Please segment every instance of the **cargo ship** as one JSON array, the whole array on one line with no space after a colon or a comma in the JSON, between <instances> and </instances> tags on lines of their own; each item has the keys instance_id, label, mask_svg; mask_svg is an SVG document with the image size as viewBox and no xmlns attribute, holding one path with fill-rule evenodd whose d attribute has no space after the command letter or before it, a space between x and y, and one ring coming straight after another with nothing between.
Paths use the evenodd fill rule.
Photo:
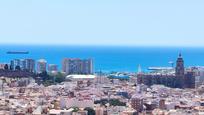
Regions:
<instances>
[{"instance_id":1,"label":"cargo ship","mask_svg":"<svg viewBox=\"0 0 204 115\"><path fill-rule=\"evenodd\" d=\"M27 51L8 51L7 54L29 54L29 52Z\"/></svg>"}]
</instances>

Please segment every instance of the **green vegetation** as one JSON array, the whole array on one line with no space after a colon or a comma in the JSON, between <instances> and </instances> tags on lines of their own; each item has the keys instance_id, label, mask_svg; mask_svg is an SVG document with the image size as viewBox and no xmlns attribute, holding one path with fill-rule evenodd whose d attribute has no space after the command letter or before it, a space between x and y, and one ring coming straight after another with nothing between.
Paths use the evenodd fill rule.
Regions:
<instances>
[{"instance_id":1,"label":"green vegetation","mask_svg":"<svg viewBox=\"0 0 204 115\"><path fill-rule=\"evenodd\" d=\"M95 115L96 114L94 109L89 107L86 107L84 110L88 111L88 115Z\"/></svg>"},{"instance_id":2,"label":"green vegetation","mask_svg":"<svg viewBox=\"0 0 204 115\"><path fill-rule=\"evenodd\" d=\"M126 106L126 103L122 102L121 102L117 99L111 99L109 102L111 106Z\"/></svg>"},{"instance_id":3,"label":"green vegetation","mask_svg":"<svg viewBox=\"0 0 204 115\"><path fill-rule=\"evenodd\" d=\"M74 110L71 112L75 112L79 111L79 108L78 107L72 107Z\"/></svg>"},{"instance_id":4,"label":"green vegetation","mask_svg":"<svg viewBox=\"0 0 204 115\"><path fill-rule=\"evenodd\" d=\"M54 74L55 80L56 83L60 83L64 81L65 81L65 75L60 72L58 72L55 76Z\"/></svg>"},{"instance_id":5,"label":"green vegetation","mask_svg":"<svg viewBox=\"0 0 204 115\"><path fill-rule=\"evenodd\" d=\"M119 101L119 99L110 99L109 101L106 99L101 99L103 100L98 100L93 103L98 104L104 105L105 106L108 102L110 105L111 106L126 106L126 103Z\"/></svg>"},{"instance_id":6,"label":"green vegetation","mask_svg":"<svg viewBox=\"0 0 204 115\"><path fill-rule=\"evenodd\" d=\"M65 81L65 79L66 75L62 74L63 73L59 72L55 74L49 74L45 71L46 72L43 72L37 75L41 78L42 78L42 81L43 85L47 86L57 84L55 83L60 83L64 81Z\"/></svg>"},{"instance_id":7,"label":"green vegetation","mask_svg":"<svg viewBox=\"0 0 204 115\"><path fill-rule=\"evenodd\" d=\"M5 64L4 69L7 70L9 69L8 64Z\"/></svg>"},{"instance_id":8,"label":"green vegetation","mask_svg":"<svg viewBox=\"0 0 204 115\"><path fill-rule=\"evenodd\" d=\"M16 70L20 71L21 70L20 66L16 66L15 69Z\"/></svg>"}]
</instances>

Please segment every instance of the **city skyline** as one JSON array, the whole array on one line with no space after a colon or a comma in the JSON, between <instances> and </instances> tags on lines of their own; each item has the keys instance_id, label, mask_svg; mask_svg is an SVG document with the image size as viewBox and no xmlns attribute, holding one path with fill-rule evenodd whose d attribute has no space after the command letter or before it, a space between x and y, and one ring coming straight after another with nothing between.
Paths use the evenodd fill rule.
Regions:
<instances>
[{"instance_id":1,"label":"city skyline","mask_svg":"<svg viewBox=\"0 0 204 115\"><path fill-rule=\"evenodd\" d=\"M202 15L204 10L204 1L200 0L165 0L144 0L140 1L134 0L76 0L72 1L66 0L2 0L0 3L0 69L0 115L89 115L179 115L204 114L204 42L204 16Z\"/></svg>"},{"instance_id":2,"label":"city skyline","mask_svg":"<svg viewBox=\"0 0 204 115\"><path fill-rule=\"evenodd\" d=\"M102 1L95 1L89 0L85 2L80 0L78 1L67 1L63 0L57 1L43 0L27 1L23 0L19 1L11 1L0 1L0 8L1 17L0 22L1 25L0 30L0 37L1 39L0 44L26 44L49 45L98 45L121 46L177 46L202 47L204 42L203 37L204 26L202 12L204 9L202 6L204 2L200 0L193 1L187 0L175 1L177 0L167 1L158 0L154 1L135 1L131 0L127 1L115 1L117 0L109 1L108 0Z\"/></svg>"}]
</instances>

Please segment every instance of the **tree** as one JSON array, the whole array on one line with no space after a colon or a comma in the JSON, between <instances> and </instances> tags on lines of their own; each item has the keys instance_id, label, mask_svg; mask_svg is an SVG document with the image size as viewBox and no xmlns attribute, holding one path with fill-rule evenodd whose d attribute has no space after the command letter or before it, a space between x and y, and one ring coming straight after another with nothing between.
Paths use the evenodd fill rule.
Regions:
<instances>
[{"instance_id":1,"label":"tree","mask_svg":"<svg viewBox=\"0 0 204 115\"><path fill-rule=\"evenodd\" d=\"M51 76L48 75L46 71L43 71L43 72L39 74L39 78L40 77L44 80L42 81L46 81L51 79Z\"/></svg>"},{"instance_id":2,"label":"tree","mask_svg":"<svg viewBox=\"0 0 204 115\"><path fill-rule=\"evenodd\" d=\"M12 70L14 70L14 68L10 65L9 69Z\"/></svg>"},{"instance_id":3,"label":"tree","mask_svg":"<svg viewBox=\"0 0 204 115\"><path fill-rule=\"evenodd\" d=\"M16 70L20 71L21 70L20 66L16 66L15 69Z\"/></svg>"},{"instance_id":4,"label":"tree","mask_svg":"<svg viewBox=\"0 0 204 115\"><path fill-rule=\"evenodd\" d=\"M100 104L104 106L108 103L108 100L106 99L100 99L102 100L98 100L94 101L94 104Z\"/></svg>"},{"instance_id":5,"label":"tree","mask_svg":"<svg viewBox=\"0 0 204 115\"><path fill-rule=\"evenodd\" d=\"M65 81L65 75L59 72L58 72L56 76L55 74L55 82L60 83L64 81Z\"/></svg>"},{"instance_id":6,"label":"tree","mask_svg":"<svg viewBox=\"0 0 204 115\"><path fill-rule=\"evenodd\" d=\"M56 83L60 83L64 81L65 81L66 76L65 78L66 74L65 76L64 74L59 72L55 75L53 74L49 74L45 71L36 75L41 78L44 85L47 86L52 85Z\"/></svg>"},{"instance_id":7,"label":"tree","mask_svg":"<svg viewBox=\"0 0 204 115\"><path fill-rule=\"evenodd\" d=\"M94 109L89 107L86 107L84 110L88 111L88 115L95 115L96 114Z\"/></svg>"},{"instance_id":8,"label":"tree","mask_svg":"<svg viewBox=\"0 0 204 115\"><path fill-rule=\"evenodd\" d=\"M78 107L73 107L74 110L71 112L75 112L79 111L79 108Z\"/></svg>"},{"instance_id":9,"label":"tree","mask_svg":"<svg viewBox=\"0 0 204 115\"><path fill-rule=\"evenodd\" d=\"M126 103L119 101L121 100L115 99L110 99L109 102L111 106L126 106Z\"/></svg>"},{"instance_id":10,"label":"tree","mask_svg":"<svg viewBox=\"0 0 204 115\"><path fill-rule=\"evenodd\" d=\"M7 70L9 69L8 64L5 64L4 69Z\"/></svg>"}]
</instances>

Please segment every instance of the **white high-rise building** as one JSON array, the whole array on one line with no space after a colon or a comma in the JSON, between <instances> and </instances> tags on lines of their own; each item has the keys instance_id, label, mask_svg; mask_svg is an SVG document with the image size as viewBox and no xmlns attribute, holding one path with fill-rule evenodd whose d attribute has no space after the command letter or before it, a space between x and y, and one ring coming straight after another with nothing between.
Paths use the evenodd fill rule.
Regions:
<instances>
[{"instance_id":1,"label":"white high-rise building","mask_svg":"<svg viewBox=\"0 0 204 115\"><path fill-rule=\"evenodd\" d=\"M37 61L37 72L40 73L45 72L47 67L47 61L45 59L41 59Z\"/></svg>"},{"instance_id":2,"label":"white high-rise building","mask_svg":"<svg viewBox=\"0 0 204 115\"><path fill-rule=\"evenodd\" d=\"M62 72L65 72L67 74L92 74L93 72L93 60L91 59L84 59L84 60L76 58L65 58L64 60L63 58L62 65Z\"/></svg>"},{"instance_id":3,"label":"white high-rise building","mask_svg":"<svg viewBox=\"0 0 204 115\"><path fill-rule=\"evenodd\" d=\"M24 69L30 72L35 72L35 60L31 59L24 59Z\"/></svg>"},{"instance_id":4,"label":"white high-rise building","mask_svg":"<svg viewBox=\"0 0 204 115\"><path fill-rule=\"evenodd\" d=\"M11 70L16 70L18 65L18 68L19 66L21 70L29 71L30 72L34 72L35 70L35 60L31 59L13 59L15 60L11 60L10 66Z\"/></svg>"}]
</instances>

